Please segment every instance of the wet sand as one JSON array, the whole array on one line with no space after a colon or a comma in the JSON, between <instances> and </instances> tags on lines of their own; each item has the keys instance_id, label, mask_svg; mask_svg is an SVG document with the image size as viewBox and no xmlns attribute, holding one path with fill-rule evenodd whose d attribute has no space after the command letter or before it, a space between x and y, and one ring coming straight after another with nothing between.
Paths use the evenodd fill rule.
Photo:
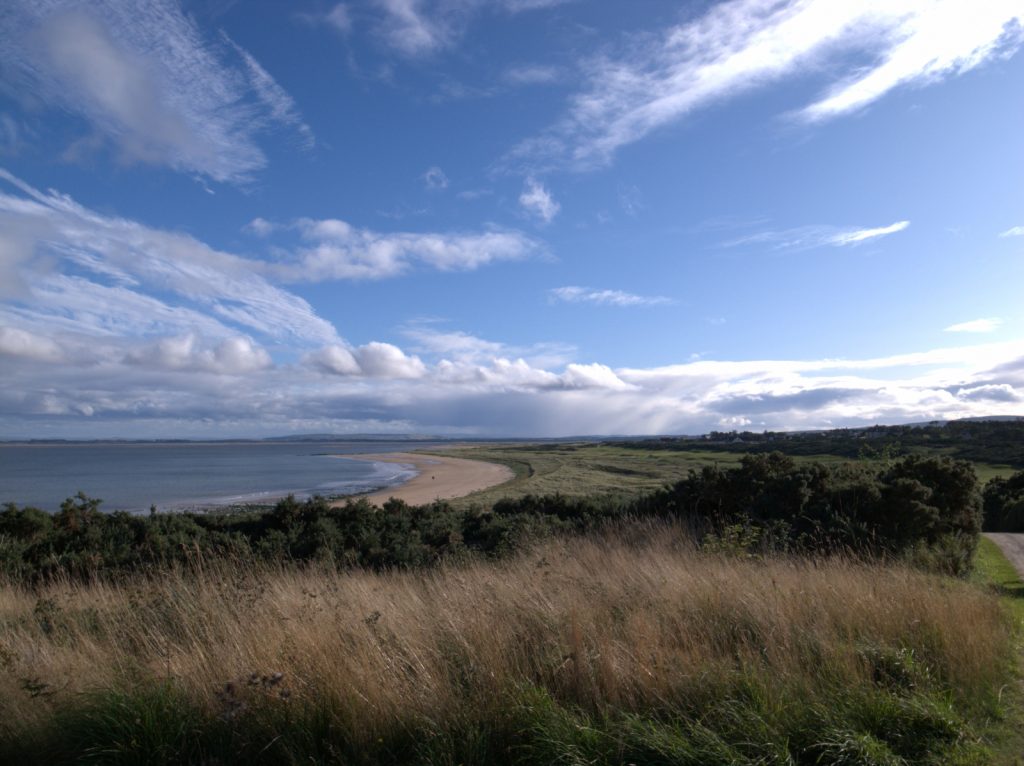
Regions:
<instances>
[{"instance_id":1,"label":"wet sand","mask_svg":"<svg viewBox=\"0 0 1024 766\"><path fill-rule=\"evenodd\" d=\"M434 501L459 497L506 482L515 476L509 467L493 463L469 459L412 453L343 455L347 459L352 459L413 465L419 473L416 477L402 484L374 493L360 496L379 506L393 497L414 505L427 504ZM335 505L342 505L344 501L337 501Z\"/></svg>"}]
</instances>

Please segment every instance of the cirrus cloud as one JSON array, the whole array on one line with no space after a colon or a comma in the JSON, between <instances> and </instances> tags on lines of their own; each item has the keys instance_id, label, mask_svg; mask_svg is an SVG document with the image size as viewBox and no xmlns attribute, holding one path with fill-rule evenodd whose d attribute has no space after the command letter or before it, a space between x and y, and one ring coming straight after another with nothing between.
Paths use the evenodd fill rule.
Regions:
<instances>
[{"instance_id":1,"label":"cirrus cloud","mask_svg":"<svg viewBox=\"0 0 1024 766\"><path fill-rule=\"evenodd\" d=\"M930 84L972 70L996 56L1015 50L1021 44L1024 10L1018 0L869 0L851 3L833 0L731 0L714 4L702 13L660 32L631 40L619 52L600 55L581 62L586 84L570 100L565 115L547 131L518 145L506 161L534 168L565 167L584 170L609 164L617 150L711 105L813 69L832 79L823 96L796 112L797 118L818 123L860 110L902 86Z\"/></svg>"},{"instance_id":2,"label":"cirrus cloud","mask_svg":"<svg viewBox=\"0 0 1024 766\"><path fill-rule=\"evenodd\" d=\"M588 303L598 305L607 305L621 307L646 306L664 305L673 303L672 299L662 296L644 296L613 289L599 289L577 286L565 286L550 290L549 294L555 299L567 303Z\"/></svg>"},{"instance_id":3,"label":"cirrus cloud","mask_svg":"<svg viewBox=\"0 0 1024 766\"><path fill-rule=\"evenodd\" d=\"M982 318L954 324L946 327L943 331L950 332L986 333L996 331L1002 324L1004 320L994 317L989 318Z\"/></svg>"},{"instance_id":4,"label":"cirrus cloud","mask_svg":"<svg viewBox=\"0 0 1024 766\"><path fill-rule=\"evenodd\" d=\"M116 147L123 159L166 166L221 182L242 183L267 164L259 142L259 135L280 125L296 131L304 146L313 146L313 133L302 119L293 100L251 54L225 36L222 42L205 38L194 21L174 0L102 0L81 4L70 0L14 0L6 6L0 34L0 69L8 84L50 106L77 114Z\"/></svg>"}]
</instances>

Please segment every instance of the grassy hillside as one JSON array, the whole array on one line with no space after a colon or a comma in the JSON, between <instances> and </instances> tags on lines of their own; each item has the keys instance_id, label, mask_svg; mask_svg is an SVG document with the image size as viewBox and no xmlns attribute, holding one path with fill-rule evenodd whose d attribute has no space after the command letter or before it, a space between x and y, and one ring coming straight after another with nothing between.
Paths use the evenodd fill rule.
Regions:
<instances>
[{"instance_id":1,"label":"grassy hillside","mask_svg":"<svg viewBox=\"0 0 1024 766\"><path fill-rule=\"evenodd\" d=\"M701 449L698 442L689 440L685 449L673 442L667 442L672 448L659 448L648 442L640 443L603 444L583 443L506 445L461 447L437 453L500 463L513 469L516 478L505 484L450 501L454 507L489 506L502 499L536 495L560 494L575 497L605 496L625 497L656 489L685 478L691 469L697 470L706 465L732 467L739 464L744 451ZM980 462L973 461L980 484L984 484L996 477L1009 477L1015 470L1006 464ZM812 454L790 454L798 462L841 463L858 458L835 454ZM915 448L912 453L924 455L949 455L953 451L947 448L935 449Z\"/></svg>"},{"instance_id":2,"label":"grassy hillside","mask_svg":"<svg viewBox=\"0 0 1024 766\"><path fill-rule=\"evenodd\" d=\"M516 473L513 480L497 487L451 501L454 507L489 506L500 499L521 497L529 494L538 495L560 494L575 497L604 496L623 497L658 488L686 477L689 470L710 464L734 466L739 464L740 456L709 452L636 450L617 446L588 443L565 443L461 447L445 451L440 454L497 462L509 466Z\"/></svg>"},{"instance_id":3,"label":"grassy hillside","mask_svg":"<svg viewBox=\"0 0 1024 766\"><path fill-rule=\"evenodd\" d=\"M1003 713L998 690L1007 682L1014 647L1012 631L996 596L971 585L898 567L868 566L836 560L761 559L700 553L678 527L655 525L621 530L614 535L554 540L511 559L404 574L340 573L329 568L243 568L225 563L111 583L58 582L34 590L0 586L0 761L7 763L332 763L915 764L986 763L992 755L983 733Z\"/></svg>"}]
</instances>

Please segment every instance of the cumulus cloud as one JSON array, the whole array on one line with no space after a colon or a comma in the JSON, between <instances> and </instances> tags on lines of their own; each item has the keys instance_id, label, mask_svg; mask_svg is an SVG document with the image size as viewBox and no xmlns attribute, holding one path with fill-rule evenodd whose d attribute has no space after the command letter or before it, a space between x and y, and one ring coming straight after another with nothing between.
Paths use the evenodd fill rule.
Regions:
<instances>
[{"instance_id":1,"label":"cumulus cloud","mask_svg":"<svg viewBox=\"0 0 1024 766\"><path fill-rule=\"evenodd\" d=\"M115 146L126 160L163 165L223 182L244 182L267 163L258 141L259 134L278 124L294 129L306 145L313 143L312 133L300 117L292 99L252 55L229 40L207 41L193 20L172 0L102 0L85 4L62 0L13 0L6 8L0 35L0 69L8 84L48 105L80 116Z\"/></svg>"},{"instance_id":2,"label":"cumulus cloud","mask_svg":"<svg viewBox=\"0 0 1024 766\"><path fill-rule=\"evenodd\" d=\"M1024 401L1024 393L1016 389L1011 385L1005 384L992 384L982 385L966 388L960 388L957 392L957 396L962 399L980 401L1006 402L1013 403Z\"/></svg>"},{"instance_id":3,"label":"cumulus cloud","mask_svg":"<svg viewBox=\"0 0 1024 766\"><path fill-rule=\"evenodd\" d=\"M372 378L411 379L422 378L428 370L418 357L408 355L395 345L381 342L372 342L352 349L335 343L307 355L306 363L324 372L344 376L363 376Z\"/></svg>"},{"instance_id":4,"label":"cumulus cloud","mask_svg":"<svg viewBox=\"0 0 1024 766\"><path fill-rule=\"evenodd\" d=\"M634 39L617 54L605 54L581 63L588 84L571 98L566 115L544 134L524 142L513 153L511 160L527 161L531 166L568 166L583 170L609 163L617 150L716 102L814 70L832 78L832 83L821 97L796 113L801 118L815 123L860 110L900 86L930 84L968 71L1020 45L1024 12L1018 0L919 0L843 2L832 0L731 0L714 4L701 14L658 33Z\"/></svg>"},{"instance_id":5,"label":"cumulus cloud","mask_svg":"<svg viewBox=\"0 0 1024 766\"><path fill-rule=\"evenodd\" d=\"M636 386L629 384L622 380L612 369L605 365L597 363L589 364L569 364L560 379L568 388L588 388L612 390L617 391L636 390Z\"/></svg>"},{"instance_id":6,"label":"cumulus cloud","mask_svg":"<svg viewBox=\"0 0 1024 766\"><path fill-rule=\"evenodd\" d=\"M270 355L249 338L241 336L229 337L212 346L204 346L203 341L195 334L191 333L183 336L162 338L132 350L125 356L125 361L131 364L140 364L152 368L170 370L210 372L233 375L256 372L273 366Z\"/></svg>"},{"instance_id":7,"label":"cumulus cloud","mask_svg":"<svg viewBox=\"0 0 1024 766\"><path fill-rule=\"evenodd\" d=\"M0 354L41 361L52 362L60 361L65 357L59 345L50 338L20 329L11 327L0 327Z\"/></svg>"},{"instance_id":8,"label":"cumulus cloud","mask_svg":"<svg viewBox=\"0 0 1024 766\"><path fill-rule=\"evenodd\" d=\"M519 203L523 210L546 224L551 222L560 210L560 204L554 200L548 189L541 183L532 178L527 178L519 198Z\"/></svg>"},{"instance_id":9,"label":"cumulus cloud","mask_svg":"<svg viewBox=\"0 0 1024 766\"><path fill-rule=\"evenodd\" d=\"M1003 319L992 317L994 318L982 318L954 324L949 326L944 329L945 332L956 332L983 333L992 332L998 329L1003 323Z\"/></svg>"},{"instance_id":10,"label":"cumulus cloud","mask_svg":"<svg viewBox=\"0 0 1024 766\"><path fill-rule=\"evenodd\" d=\"M1024 226L1014 226L1001 233L999 236L1004 238L1009 237L1024 236Z\"/></svg>"},{"instance_id":11,"label":"cumulus cloud","mask_svg":"<svg viewBox=\"0 0 1024 766\"><path fill-rule=\"evenodd\" d=\"M671 304L673 301L669 298L661 296L644 296L613 289L596 289L578 286L565 286L550 290L549 294L556 300L571 303L589 303L599 305L607 305L621 307L647 306Z\"/></svg>"},{"instance_id":12,"label":"cumulus cloud","mask_svg":"<svg viewBox=\"0 0 1024 766\"><path fill-rule=\"evenodd\" d=\"M380 342L372 342L356 349L355 357L364 375L375 377L400 378L418 378L423 376L426 371L425 365L416 357L407 356L400 348L391 344Z\"/></svg>"}]
</instances>

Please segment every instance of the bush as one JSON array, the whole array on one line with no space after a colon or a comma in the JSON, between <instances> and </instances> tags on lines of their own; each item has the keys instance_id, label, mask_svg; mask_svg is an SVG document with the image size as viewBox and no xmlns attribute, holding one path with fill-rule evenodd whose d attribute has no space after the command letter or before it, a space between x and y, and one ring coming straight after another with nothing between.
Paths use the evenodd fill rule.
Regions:
<instances>
[{"instance_id":1,"label":"bush","mask_svg":"<svg viewBox=\"0 0 1024 766\"><path fill-rule=\"evenodd\" d=\"M740 534L745 539L756 539L761 550L782 550L800 553L824 553L847 552L860 555L911 556L943 571L965 574L981 529L981 505L972 464L947 458L907 457L881 468L858 465L827 466L819 463L799 463L780 453L745 456L739 467L728 469L709 466L668 488L635 501L632 511L638 515L671 516L688 521L702 536L717 541Z\"/></svg>"},{"instance_id":2,"label":"bush","mask_svg":"<svg viewBox=\"0 0 1024 766\"><path fill-rule=\"evenodd\" d=\"M990 480L986 486L983 494L984 508L984 527L986 531L1019 532L1024 531L1024 470L1006 479L999 477Z\"/></svg>"}]
</instances>

